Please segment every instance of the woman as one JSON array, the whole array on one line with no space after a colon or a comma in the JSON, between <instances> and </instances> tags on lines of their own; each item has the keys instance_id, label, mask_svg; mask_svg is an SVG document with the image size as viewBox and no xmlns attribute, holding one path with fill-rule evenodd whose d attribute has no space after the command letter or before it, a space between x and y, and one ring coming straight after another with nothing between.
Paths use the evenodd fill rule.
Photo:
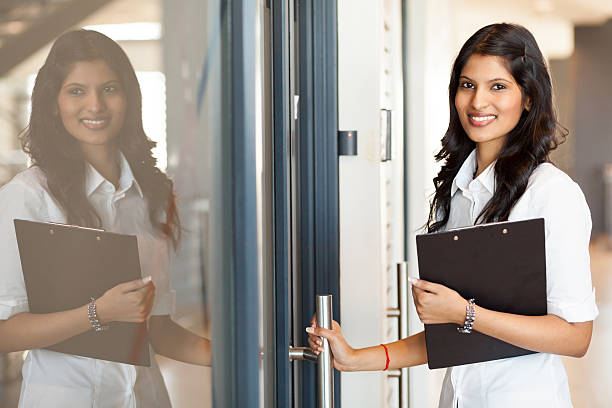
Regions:
<instances>
[{"instance_id":1,"label":"woman","mask_svg":"<svg viewBox=\"0 0 612 408\"><path fill-rule=\"evenodd\" d=\"M464 44L453 65L449 88L450 122L436 159L444 164L434 181L435 193L431 203L427 231L432 232L497 221L514 221L544 217L546 232L547 298L548 315L527 317L480 308L476 298L474 330L537 353L525 356L448 368L440 397L439 407L572 407L568 385L560 355L580 357L587 353L592 331L592 322L598 313L591 283L588 247L591 229L590 213L580 188L565 174L549 162L549 154L557 145L558 125L553 107L551 82L544 59L531 33L522 26L507 24L493 24L480 29ZM322 350L320 336L329 340L336 368L347 371L378 370L419 365L427 362L424 332L386 345L354 350L346 342L336 322L332 331L314 327L307 328L310 346L318 353ZM451 323L464 326L468 301L451 288L411 277L414 302L421 321L426 324Z\"/></svg>"},{"instance_id":2,"label":"woman","mask_svg":"<svg viewBox=\"0 0 612 408\"><path fill-rule=\"evenodd\" d=\"M42 315L29 313L13 222L14 218L65 223L94 227L137 236L143 279L118 285L93 302L101 325L112 322L147 322L154 352L177 360L203 365L210 365L210 342L175 324L170 318L174 305L174 292L170 290L169 257L171 249L177 245L180 237L180 225L172 182L156 166L151 150L155 144L144 133L141 115L141 93L134 70L122 49L111 39L95 31L79 30L65 33L56 40L37 76L32 96L32 110L29 124L21 143L34 164L0 189L0 257L3 261L0 277L0 352L31 350L24 364L19 407L170 407L170 401L156 360L151 357L151 367L141 367L64 354L41 349L95 328L88 316L90 305L86 304L76 309Z\"/></svg>"}]
</instances>

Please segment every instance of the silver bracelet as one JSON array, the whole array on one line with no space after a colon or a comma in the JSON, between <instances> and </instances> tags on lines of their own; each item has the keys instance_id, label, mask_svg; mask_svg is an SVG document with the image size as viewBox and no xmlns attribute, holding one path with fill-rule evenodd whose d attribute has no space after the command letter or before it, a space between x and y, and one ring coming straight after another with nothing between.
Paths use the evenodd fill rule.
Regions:
<instances>
[{"instance_id":1,"label":"silver bracelet","mask_svg":"<svg viewBox=\"0 0 612 408\"><path fill-rule=\"evenodd\" d=\"M100 332L108 329L109 327L101 324L98 318L96 306L94 297L90 297L90 302L88 306L88 315L89 321L93 328L96 332Z\"/></svg>"},{"instance_id":2,"label":"silver bracelet","mask_svg":"<svg viewBox=\"0 0 612 408\"><path fill-rule=\"evenodd\" d=\"M469 299L466 308L466 315L464 325L465 326L457 328L458 332L464 334L468 334L472 332L473 325L475 321L475 299Z\"/></svg>"}]
</instances>

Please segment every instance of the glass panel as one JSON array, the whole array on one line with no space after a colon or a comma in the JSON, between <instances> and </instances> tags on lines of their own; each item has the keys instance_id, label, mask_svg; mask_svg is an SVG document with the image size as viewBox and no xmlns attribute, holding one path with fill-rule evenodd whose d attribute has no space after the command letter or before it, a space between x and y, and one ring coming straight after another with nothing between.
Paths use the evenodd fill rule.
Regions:
<instances>
[{"instance_id":1,"label":"glass panel","mask_svg":"<svg viewBox=\"0 0 612 408\"><path fill-rule=\"evenodd\" d=\"M37 405L71 407L95 406L94 400L106 400L110 406L183 407L212 407L207 284L209 244L209 203L212 180L209 141L221 133L221 1L184 0L178 8L175 2L160 0L115 0L102 7L81 10L79 0L57 0L53 2L12 2L0 14L0 54L16 62L10 71L0 73L0 223L0 353L0 408L16 407L20 398L25 406ZM90 32L68 32L58 38L36 38L27 28L35 15L38 24L56 27L58 33L86 26ZM23 61L1 48L16 43L33 52ZM70 23L58 28L58 9ZM31 155L23 153L18 135L22 136ZM97 228L85 229L45 223L50 222ZM14 226L14 218L37 222ZM151 275L151 282L141 279Z\"/></svg>"}]
</instances>

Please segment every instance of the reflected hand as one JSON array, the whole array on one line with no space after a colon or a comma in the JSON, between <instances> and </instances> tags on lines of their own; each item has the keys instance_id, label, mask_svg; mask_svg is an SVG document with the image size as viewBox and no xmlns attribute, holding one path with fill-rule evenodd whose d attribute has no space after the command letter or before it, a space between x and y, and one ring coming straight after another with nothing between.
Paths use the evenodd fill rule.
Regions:
<instances>
[{"instance_id":1,"label":"reflected hand","mask_svg":"<svg viewBox=\"0 0 612 408\"><path fill-rule=\"evenodd\" d=\"M306 328L308 335L308 343L314 353L318 355L323 351L322 338L328 339L332 355L334 367L338 370L343 371L353 371L355 356L355 350L348 344L343 335L339 324L333 320L331 330L316 326L316 315L311 322L311 326Z\"/></svg>"},{"instance_id":2,"label":"reflected hand","mask_svg":"<svg viewBox=\"0 0 612 408\"><path fill-rule=\"evenodd\" d=\"M465 308L468 302L463 298L454 290L443 285L430 282L412 277L408 278L412 286L412 292L415 306L420 319L425 324L454 323L463 326L465 318Z\"/></svg>"},{"instance_id":3,"label":"reflected hand","mask_svg":"<svg viewBox=\"0 0 612 408\"><path fill-rule=\"evenodd\" d=\"M151 312L155 295L155 287L150 277L147 277L117 285L105 292L103 296L96 300L96 304L98 317L101 323L118 322L127 322L140 323L145 322Z\"/></svg>"}]
</instances>

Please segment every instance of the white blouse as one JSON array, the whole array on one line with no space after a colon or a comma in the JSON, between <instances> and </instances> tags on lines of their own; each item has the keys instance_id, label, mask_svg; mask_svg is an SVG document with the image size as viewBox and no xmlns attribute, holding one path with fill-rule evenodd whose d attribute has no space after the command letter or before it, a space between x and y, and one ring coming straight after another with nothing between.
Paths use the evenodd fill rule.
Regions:
<instances>
[{"instance_id":1,"label":"white blouse","mask_svg":"<svg viewBox=\"0 0 612 408\"><path fill-rule=\"evenodd\" d=\"M510 213L509 222L543 217L545 221L545 235L547 278L547 304L548 314L554 314L570 322L593 321L598 314L590 271L589 244L591 229L590 212L581 189L571 178L551 164L543 162L530 176L527 188ZM488 407L503 408L568 408L572 406L566 374L560 356L546 353L538 353L524 356L454 367L447 369L440 397L439 408L467 407L472 408ZM474 180L473 176L477 167L475 149L463 164L453 182L450 215L446 230L473 225L484 206L492 197L495 190L494 162Z\"/></svg>"},{"instance_id":2,"label":"white blouse","mask_svg":"<svg viewBox=\"0 0 612 408\"><path fill-rule=\"evenodd\" d=\"M65 354L42 349L29 352L23 367L23 379L19 404L20 408L78 408L87 407L102 408L171 407L170 401L160 370L151 351L151 367L143 367ZM125 157L121 154L121 173L118 190L87 163L85 185L85 193L101 219L103 228L108 231L137 236L142 276L151 275L157 290L152 315L169 315L173 313L175 295L170 286L170 246L168 240L154 234L149 219L147 203ZM28 303L13 222L15 218L36 221L66 223L66 216L48 189L44 172L39 167L33 166L17 175L8 183L0 188L0 257L2 264L0 271L0 319L5 320L19 313L28 311Z\"/></svg>"}]
</instances>

